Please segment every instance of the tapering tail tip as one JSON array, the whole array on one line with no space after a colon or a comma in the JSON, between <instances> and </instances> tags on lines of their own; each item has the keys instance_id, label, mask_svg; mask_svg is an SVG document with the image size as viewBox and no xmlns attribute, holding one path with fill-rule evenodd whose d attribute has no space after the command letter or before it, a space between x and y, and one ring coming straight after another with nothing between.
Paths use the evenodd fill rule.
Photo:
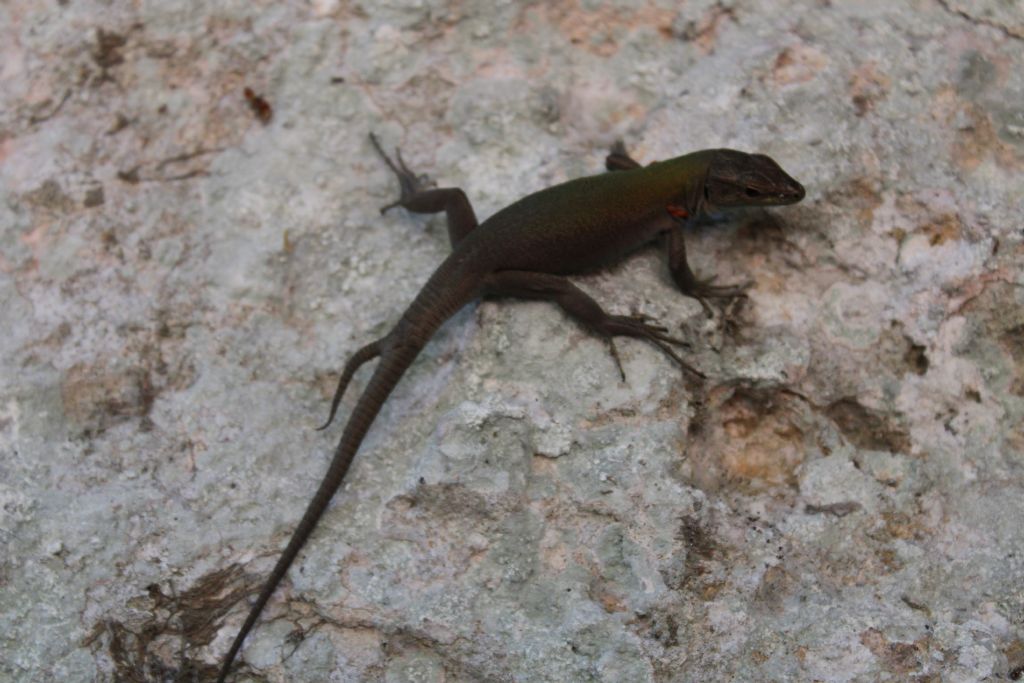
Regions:
<instances>
[{"instance_id":1,"label":"tapering tail tip","mask_svg":"<svg viewBox=\"0 0 1024 683\"><path fill-rule=\"evenodd\" d=\"M263 586L244 623L225 657L217 678L217 683L224 683L247 635L251 631L271 596L314 529L341 484L364 437L390 393L437 328L448 318L479 292L479 279L472 274L458 270L460 262L458 258L449 257L436 271L389 335L360 349L348 361L336 388L327 425L333 419L345 390L357 368L365 362L379 356L380 360L350 416L327 471L288 543Z\"/></svg>"}]
</instances>

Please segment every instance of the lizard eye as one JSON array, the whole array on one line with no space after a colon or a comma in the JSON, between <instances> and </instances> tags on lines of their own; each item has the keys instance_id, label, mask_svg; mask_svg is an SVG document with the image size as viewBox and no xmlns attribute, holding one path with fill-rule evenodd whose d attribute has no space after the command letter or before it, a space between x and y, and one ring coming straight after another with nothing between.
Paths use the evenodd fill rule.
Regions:
<instances>
[{"instance_id":1,"label":"lizard eye","mask_svg":"<svg viewBox=\"0 0 1024 683\"><path fill-rule=\"evenodd\" d=\"M748 186L745 190L745 195L750 198L755 198L760 196L760 192L754 188Z\"/></svg>"}]
</instances>

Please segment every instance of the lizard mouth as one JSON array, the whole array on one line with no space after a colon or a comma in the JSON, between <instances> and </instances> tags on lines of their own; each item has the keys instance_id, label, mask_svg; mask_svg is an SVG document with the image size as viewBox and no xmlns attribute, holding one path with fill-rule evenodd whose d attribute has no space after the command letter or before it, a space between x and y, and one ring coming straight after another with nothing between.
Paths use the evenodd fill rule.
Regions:
<instances>
[{"instance_id":1,"label":"lizard mouth","mask_svg":"<svg viewBox=\"0 0 1024 683\"><path fill-rule=\"evenodd\" d=\"M805 188L799 183L791 179L789 185L780 191L778 187L763 189L748 185L744 188L743 195L753 204L789 204L801 201L805 196ZM705 193L707 196L707 189Z\"/></svg>"}]
</instances>

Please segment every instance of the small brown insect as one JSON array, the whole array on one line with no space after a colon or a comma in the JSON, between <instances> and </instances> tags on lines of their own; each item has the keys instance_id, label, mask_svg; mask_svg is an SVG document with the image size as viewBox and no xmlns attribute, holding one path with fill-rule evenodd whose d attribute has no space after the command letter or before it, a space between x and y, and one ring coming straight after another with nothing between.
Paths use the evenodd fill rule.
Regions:
<instances>
[{"instance_id":1,"label":"small brown insect","mask_svg":"<svg viewBox=\"0 0 1024 683\"><path fill-rule=\"evenodd\" d=\"M270 104L262 96L258 95L249 87L245 87L243 93L252 111L255 115L263 124L267 124L271 119L273 114L273 110Z\"/></svg>"}]
</instances>

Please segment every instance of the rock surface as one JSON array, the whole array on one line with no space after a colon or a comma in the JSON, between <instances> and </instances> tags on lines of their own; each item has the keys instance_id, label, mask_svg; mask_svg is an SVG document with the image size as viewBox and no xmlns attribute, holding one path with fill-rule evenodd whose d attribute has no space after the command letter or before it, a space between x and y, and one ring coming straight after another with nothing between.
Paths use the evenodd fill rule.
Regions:
<instances>
[{"instance_id":1,"label":"rock surface","mask_svg":"<svg viewBox=\"0 0 1024 683\"><path fill-rule=\"evenodd\" d=\"M247 642L240 671L265 681L970 681L1020 679L1024 657L1024 11L1017 2L939 0L817 3L773 1L460 2L126 3L9 1L0 9L0 371L0 679L24 681L185 681L210 677L322 474L340 427L315 433L346 355L388 329L448 250L442 220L379 211L397 187L366 141L372 129L419 171L466 189L482 218L534 189L601 170L604 151L619 136L645 162L715 145L767 152L809 188L797 207L714 216L688 241L696 270L727 282L753 280L748 303L710 318L673 288L654 249L578 282L613 312L644 311L690 340L707 382L687 381L656 349L627 339L618 344L628 379L622 383L603 345L545 303L486 302L463 309L432 341L379 416L342 491Z\"/></svg>"}]
</instances>

